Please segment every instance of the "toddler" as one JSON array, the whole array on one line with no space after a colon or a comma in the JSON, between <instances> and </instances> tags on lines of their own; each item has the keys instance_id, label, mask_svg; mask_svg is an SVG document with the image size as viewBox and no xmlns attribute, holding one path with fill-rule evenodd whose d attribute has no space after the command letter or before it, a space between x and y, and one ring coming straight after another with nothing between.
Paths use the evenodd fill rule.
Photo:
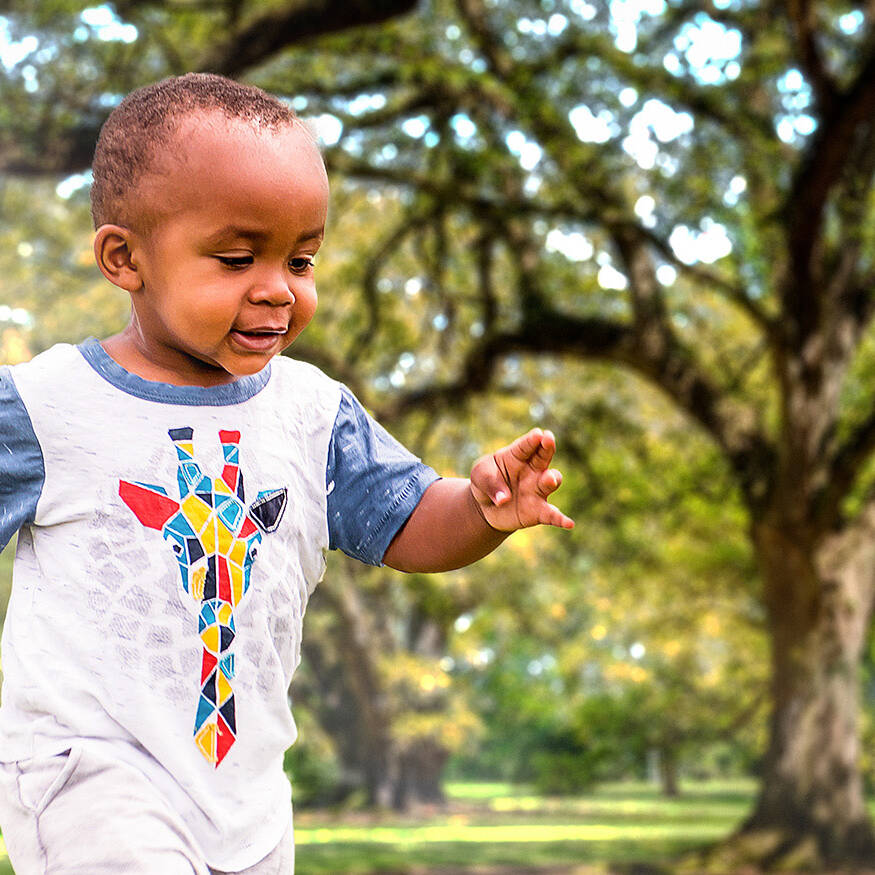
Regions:
<instances>
[{"instance_id":1,"label":"toddler","mask_svg":"<svg viewBox=\"0 0 875 875\"><path fill-rule=\"evenodd\" d=\"M293 872L292 810L282 756L297 734L285 695L300 656L301 624L307 599L323 574L326 548L405 571L440 571L471 563L492 550L513 530L542 523L571 529L573 522L547 501L562 479L550 466L554 436L537 428L474 465L470 479L440 478L375 424L345 387L306 364L279 355L309 323L317 306L313 262L324 236L329 188L321 156L305 126L282 102L254 88L208 74L188 74L135 91L108 117L95 152L92 193L96 262L106 278L131 295L131 321L120 335L55 347L22 365L0 370L0 548L18 531L13 587L3 638L4 689L0 717L0 825L17 875L284 873Z\"/></svg>"}]
</instances>

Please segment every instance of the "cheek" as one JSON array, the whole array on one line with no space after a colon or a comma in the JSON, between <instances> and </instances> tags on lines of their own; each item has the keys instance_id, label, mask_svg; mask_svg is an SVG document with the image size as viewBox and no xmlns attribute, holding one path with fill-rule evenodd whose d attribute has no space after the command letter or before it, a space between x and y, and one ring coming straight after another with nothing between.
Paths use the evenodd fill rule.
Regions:
<instances>
[{"instance_id":1,"label":"cheek","mask_svg":"<svg viewBox=\"0 0 875 875\"><path fill-rule=\"evenodd\" d=\"M203 283L199 285L192 284L186 293L179 298L178 314L188 321L194 320L194 324L204 327L225 327L236 315L240 306L240 296L235 291L216 283Z\"/></svg>"},{"instance_id":2,"label":"cheek","mask_svg":"<svg viewBox=\"0 0 875 875\"><path fill-rule=\"evenodd\" d=\"M299 293L295 291L296 301L293 311L289 334L289 339L292 340L309 324L315 314L317 307L317 294L315 288L311 286L310 288L303 290Z\"/></svg>"}]
</instances>

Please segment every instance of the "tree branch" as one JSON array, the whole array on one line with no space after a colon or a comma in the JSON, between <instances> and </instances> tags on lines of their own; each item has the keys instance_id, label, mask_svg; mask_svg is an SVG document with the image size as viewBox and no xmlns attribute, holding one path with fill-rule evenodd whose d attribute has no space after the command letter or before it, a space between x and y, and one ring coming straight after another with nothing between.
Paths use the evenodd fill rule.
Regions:
<instances>
[{"instance_id":1,"label":"tree branch","mask_svg":"<svg viewBox=\"0 0 875 875\"><path fill-rule=\"evenodd\" d=\"M456 0L456 8L468 27L479 49L483 54L487 61L491 70L503 81L512 75L514 65L510 55L504 48L500 40L496 36L490 25L485 5L482 0Z\"/></svg>"},{"instance_id":2,"label":"tree branch","mask_svg":"<svg viewBox=\"0 0 875 875\"><path fill-rule=\"evenodd\" d=\"M572 57L599 57L625 81L644 92L664 95L677 107L689 110L698 119L706 119L742 139L754 134L771 140L774 135L773 121L770 116L757 112L745 94L740 93L742 85L735 89L728 85L720 90L699 85L690 78L671 74L664 67L637 63L635 55L617 49L613 41L585 31L572 32L558 43L554 52L524 69L531 74L551 74L564 59ZM638 51L646 53L648 48L643 43ZM727 93L736 99L727 100Z\"/></svg>"},{"instance_id":3,"label":"tree branch","mask_svg":"<svg viewBox=\"0 0 875 875\"><path fill-rule=\"evenodd\" d=\"M362 282L362 290L368 310L368 319L355 338L347 354L350 364L355 364L364 350L373 340L379 325L379 297L377 285L380 272L383 266L399 249L406 238L426 225L436 215L436 210L409 209L398 223L370 253Z\"/></svg>"},{"instance_id":4,"label":"tree branch","mask_svg":"<svg viewBox=\"0 0 875 875\"><path fill-rule=\"evenodd\" d=\"M820 522L825 526L833 522L840 514L841 505L850 492L861 469L875 451L875 412L872 412L850 435L835 455L830 470L828 482L817 501L817 515Z\"/></svg>"},{"instance_id":5,"label":"tree branch","mask_svg":"<svg viewBox=\"0 0 875 875\"><path fill-rule=\"evenodd\" d=\"M813 90L819 114L826 112L835 99L837 91L835 82L826 68L816 40L816 16L811 0L786 0L791 23L797 39L797 46L800 63Z\"/></svg>"},{"instance_id":6,"label":"tree branch","mask_svg":"<svg viewBox=\"0 0 875 875\"><path fill-rule=\"evenodd\" d=\"M390 68L382 69L376 68L369 70L366 74L319 80L307 78L303 80L291 76L284 70L280 73L260 77L258 84L270 93L292 96L302 96L327 100L353 98L363 94L386 91L399 83L399 70Z\"/></svg>"},{"instance_id":7,"label":"tree branch","mask_svg":"<svg viewBox=\"0 0 875 875\"><path fill-rule=\"evenodd\" d=\"M411 12L416 7L416 0L297 0L280 9L270 10L231 37L190 69L220 73L233 77L238 76L287 47L315 37L339 32L361 26L378 24ZM84 171L90 166L99 131L108 111L96 117L94 111L82 112L80 107L77 114L88 119L51 137L51 150L34 138L44 135L44 129L24 136L20 129L0 140L0 172L27 177L70 174ZM363 88L383 88L397 80L397 71L387 70L347 83L347 92L357 92ZM174 69L179 69L179 59L160 31L152 35ZM162 3L130 3L119 8L123 12L144 5L167 6ZM341 85L332 94L342 94L345 86ZM28 138L35 139L30 149L26 147ZM315 93L320 86L314 85L311 90Z\"/></svg>"},{"instance_id":8,"label":"tree branch","mask_svg":"<svg viewBox=\"0 0 875 875\"><path fill-rule=\"evenodd\" d=\"M412 11L416 5L416 0L311 0L293 3L288 7L268 11L229 39L204 59L198 68L233 77L261 63L288 46L298 44L315 37L356 27L381 23Z\"/></svg>"},{"instance_id":9,"label":"tree branch","mask_svg":"<svg viewBox=\"0 0 875 875\"><path fill-rule=\"evenodd\" d=\"M520 192L487 193L477 182L454 178L450 185L431 175L419 174L394 167L378 167L352 158L336 150L327 154L326 161L330 169L349 178L371 179L421 191L441 201L458 204L465 204L482 215L493 215L501 221L508 215L533 215L599 224L603 223L606 215L595 206L585 209L579 200L554 202L543 199L537 200L526 197ZM744 310L772 343L777 341L778 326L774 318L766 312L758 302L749 296L744 288L701 265L691 265L680 260L666 240L638 223L629 219L616 223L618 228L645 241L656 249L662 258L691 279L713 289Z\"/></svg>"},{"instance_id":10,"label":"tree branch","mask_svg":"<svg viewBox=\"0 0 875 875\"><path fill-rule=\"evenodd\" d=\"M849 89L835 100L822 120L804 160L796 173L787 203L789 257L793 275L785 284L783 299L785 316L793 316L803 339L819 321L818 276L814 262L817 246L822 237L827 200L846 169L847 160L858 140L860 126L871 126L875 115L875 50L866 60Z\"/></svg>"},{"instance_id":11,"label":"tree branch","mask_svg":"<svg viewBox=\"0 0 875 875\"><path fill-rule=\"evenodd\" d=\"M495 246L496 234L494 229L486 226L475 245L475 249L477 253L477 289L480 302L484 328L487 335L493 334L498 313L497 297L493 280L493 269L495 261Z\"/></svg>"},{"instance_id":12,"label":"tree branch","mask_svg":"<svg viewBox=\"0 0 875 875\"><path fill-rule=\"evenodd\" d=\"M757 430L755 412L725 397L696 366L688 352L674 339L668 344L659 345L646 342L634 327L598 317L579 317L547 309L530 317L518 330L499 333L486 338L469 353L457 379L446 383L431 385L403 393L381 406L379 414L388 420L415 409L441 409L456 405L463 399L487 390L499 361L514 353L545 355L571 354L580 359L605 361L628 366L670 396L674 402L709 433L727 456L749 501L760 503L771 486L766 473L775 452L767 439Z\"/></svg>"},{"instance_id":13,"label":"tree branch","mask_svg":"<svg viewBox=\"0 0 875 875\"><path fill-rule=\"evenodd\" d=\"M666 338L671 334L662 289L657 279L652 257L644 243L642 237L635 232L635 228L623 223L609 227L609 232L622 259L629 284L633 308L638 329L642 334L654 331Z\"/></svg>"},{"instance_id":14,"label":"tree branch","mask_svg":"<svg viewBox=\"0 0 875 875\"><path fill-rule=\"evenodd\" d=\"M664 259L681 273L700 283L713 289L737 305L751 317L755 324L759 326L771 341L776 340L778 327L772 316L767 313L755 299L751 298L744 287L736 284L700 264L689 264L679 259L667 241L652 231L636 223L632 223L636 233L645 238L660 254Z\"/></svg>"},{"instance_id":15,"label":"tree branch","mask_svg":"<svg viewBox=\"0 0 875 875\"><path fill-rule=\"evenodd\" d=\"M328 170L348 178L376 181L421 192L443 202L451 204L463 204L482 215L490 215L500 220L510 215L535 215L568 219L581 222L596 221L601 218L595 206L585 211L579 201L569 199L549 202L529 198L519 194L498 193L485 188L481 179L457 177L449 180L443 180L435 176L396 165L380 167L352 158L340 150L335 149L326 153L325 159Z\"/></svg>"},{"instance_id":16,"label":"tree branch","mask_svg":"<svg viewBox=\"0 0 875 875\"><path fill-rule=\"evenodd\" d=\"M380 417L390 420L416 409L440 409L453 406L463 399L486 390L489 386L498 363L506 356L522 352L558 354L569 350L570 346L584 346L589 358L610 359L615 356L628 357L635 344L634 333L630 327L595 317L582 319L577 317L543 313L541 317L541 325L536 328L531 324L517 331L496 333L488 337L468 353L457 379L443 384L435 384L397 394L380 408ZM547 336L555 331L553 338Z\"/></svg>"}]
</instances>

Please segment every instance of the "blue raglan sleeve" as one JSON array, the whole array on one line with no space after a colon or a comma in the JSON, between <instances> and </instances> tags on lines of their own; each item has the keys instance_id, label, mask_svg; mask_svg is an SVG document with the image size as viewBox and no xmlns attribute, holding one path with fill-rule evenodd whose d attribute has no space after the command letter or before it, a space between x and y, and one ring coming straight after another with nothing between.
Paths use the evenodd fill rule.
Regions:
<instances>
[{"instance_id":1,"label":"blue raglan sleeve","mask_svg":"<svg viewBox=\"0 0 875 875\"><path fill-rule=\"evenodd\" d=\"M0 367L0 549L4 548L21 526L34 521L37 504L43 488L45 473L43 455L26 408L16 388L9 369Z\"/></svg>"},{"instance_id":2,"label":"blue raglan sleeve","mask_svg":"<svg viewBox=\"0 0 875 875\"><path fill-rule=\"evenodd\" d=\"M329 547L343 552L368 564L379 566L392 539L411 514L425 491L440 476L405 448L368 414L350 391L342 385L340 403L329 445L326 478L328 508Z\"/></svg>"}]
</instances>

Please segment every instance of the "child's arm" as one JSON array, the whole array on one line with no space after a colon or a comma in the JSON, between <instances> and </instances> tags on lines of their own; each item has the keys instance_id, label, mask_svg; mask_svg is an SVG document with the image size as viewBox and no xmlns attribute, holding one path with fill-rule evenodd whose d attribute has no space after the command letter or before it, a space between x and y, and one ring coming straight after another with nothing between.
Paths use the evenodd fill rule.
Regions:
<instances>
[{"instance_id":1,"label":"child's arm","mask_svg":"<svg viewBox=\"0 0 875 875\"><path fill-rule=\"evenodd\" d=\"M561 484L561 472L548 466L555 452L555 439L551 432L534 429L506 447L477 461L472 469L470 480L454 478L441 479L429 486L413 513L391 542L383 558L384 563L398 570L428 572L445 571L471 564L493 550L514 530L542 524L571 529L575 523L546 500Z\"/></svg>"}]
</instances>

